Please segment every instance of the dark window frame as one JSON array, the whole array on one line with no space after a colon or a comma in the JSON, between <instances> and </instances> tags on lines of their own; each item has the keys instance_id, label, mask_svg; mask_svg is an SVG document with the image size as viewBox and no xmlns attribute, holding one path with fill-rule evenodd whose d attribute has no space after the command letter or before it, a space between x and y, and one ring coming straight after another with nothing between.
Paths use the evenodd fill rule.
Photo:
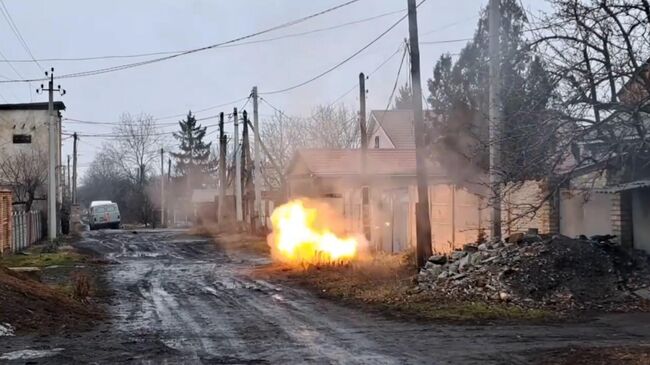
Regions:
<instances>
[{"instance_id":1,"label":"dark window frame","mask_svg":"<svg viewBox=\"0 0 650 365\"><path fill-rule=\"evenodd\" d=\"M13 134L13 139L12 137L13 144L31 144L32 142L32 138L31 134Z\"/></svg>"}]
</instances>

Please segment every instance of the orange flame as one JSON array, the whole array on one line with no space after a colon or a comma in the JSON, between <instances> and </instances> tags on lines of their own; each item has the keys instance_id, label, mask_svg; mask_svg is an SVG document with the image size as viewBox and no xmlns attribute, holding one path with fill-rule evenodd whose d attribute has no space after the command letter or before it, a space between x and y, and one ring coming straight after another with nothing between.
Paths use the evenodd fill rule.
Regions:
<instances>
[{"instance_id":1,"label":"orange flame","mask_svg":"<svg viewBox=\"0 0 650 365\"><path fill-rule=\"evenodd\" d=\"M271 246L273 259L288 264L329 264L349 262L357 256L359 243L354 237L340 237L332 231L331 225L335 223L335 217L327 213L325 207L317 208L307 206L310 202L306 200L296 199L276 208L271 216L273 231L268 238L268 242Z\"/></svg>"}]
</instances>

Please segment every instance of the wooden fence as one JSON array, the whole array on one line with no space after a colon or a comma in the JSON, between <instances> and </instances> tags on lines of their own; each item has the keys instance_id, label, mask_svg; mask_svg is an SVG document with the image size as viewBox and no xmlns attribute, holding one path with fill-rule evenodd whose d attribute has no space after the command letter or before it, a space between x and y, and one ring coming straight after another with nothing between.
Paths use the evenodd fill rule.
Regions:
<instances>
[{"instance_id":1,"label":"wooden fence","mask_svg":"<svg viewBox=\"0 0 650 365\"><path fill-rule=\"evenodd\" d=\"M11 191L5 190L0 190L0 256L11 252L12 242L12 195Z\"/></svg>"}]
</instances>

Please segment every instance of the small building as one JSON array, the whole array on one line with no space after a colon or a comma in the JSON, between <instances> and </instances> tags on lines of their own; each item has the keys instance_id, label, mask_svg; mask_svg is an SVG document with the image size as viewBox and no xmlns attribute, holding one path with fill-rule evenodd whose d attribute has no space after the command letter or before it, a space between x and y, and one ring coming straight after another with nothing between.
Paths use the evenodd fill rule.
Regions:
<instances>
[{"instance_id":1,"label":"small building","mask_svg":"<svg viewBox=\"0 0 650 365\"><path fill-rule=\"evenodd\" d=\"M44 169L43 173L47 174L49 143L49 132L48 128L50 120L48 113L48 102L38 102L36 103L0 104L0 157L5 161L12 156L23 155L31 159L44 159L43 163ZM55 156L56 162L58 199L57 203L61 204L64 180L62 176L62 154L61 150L62 144L61 111L66 108L63 102L57 100L54 104L54 116L53 121L55 125L56 143ZM36 208L47 211L45 202L47 198L47 180L43 187L38 189L37 203ZM4 177L0 171L0 185L11 186L17 184L5 175ZM21 197L14 197L14 201L20 205Z\"/></svg>"}]
</instances>

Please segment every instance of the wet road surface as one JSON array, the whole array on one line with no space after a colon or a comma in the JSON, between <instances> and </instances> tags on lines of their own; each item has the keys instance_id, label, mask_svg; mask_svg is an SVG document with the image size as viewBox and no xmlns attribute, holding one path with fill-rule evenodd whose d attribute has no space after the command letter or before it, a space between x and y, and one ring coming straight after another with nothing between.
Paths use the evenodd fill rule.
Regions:
<instances>
[{"instance_id":1,"label":"wet road surface","mask_svg":"<svg viewBox=\"0 0 650 365\"><path fill-rule=\"evenodd\" d=\"M650 343L650 315L612 315L590 323L561 325L459 326L402 322L367 313L318 298L302 290L252 278L246 274L250 268L267 263L266 259L224 252L208 239L190 236L181 231L100 231L86 232L83 240L76 245L81 249L94 252L117 263L106 267L105 280L112 293L106 303L112 318L91 332L47 337L0 337L0 363L66 364L71 363L217 364L528 364L543 350L579 344L593 346Z\"/></svg>"}]
</instances>

